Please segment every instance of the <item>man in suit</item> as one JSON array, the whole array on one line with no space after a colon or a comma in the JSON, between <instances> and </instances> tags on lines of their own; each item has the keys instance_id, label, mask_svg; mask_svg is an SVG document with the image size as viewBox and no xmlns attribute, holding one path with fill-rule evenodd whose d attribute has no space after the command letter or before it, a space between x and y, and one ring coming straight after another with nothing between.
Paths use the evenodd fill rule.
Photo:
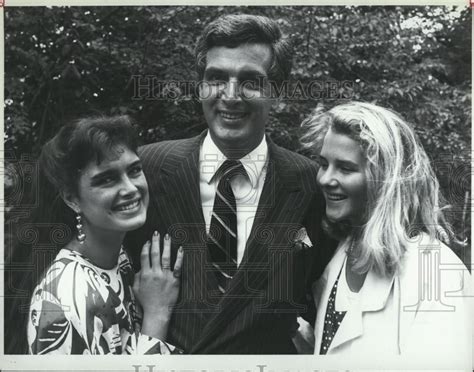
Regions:
<instances>
[{"instance_id":1,"label":"man in suit","mask_svg":"<svg viewBox=\"0 0 474 372\"><path fill-rule=\"evenodd\" d=\"M197 69L201 79L200 94L203 110L209 129L195 138L155 143L142 147L140 154L151 192L147 223L138 235L144 241L154 229L171 234L174 250L181 245L185 251L180 296L172 315L167 341L189 353L208 354L288 354L297 352L291 338L297 326L296 313L306 311L304 300L307 284L323 269L326 259L320 258L325 239L319 227L323 209L323 200L316 184L317 165L304 157L277 146L264 133L270 110L275 98L271 93L271 82L278 84L289 78L292 54L289 43L282 35L276 22L265 17L246 15L229 15L218 18L206 27L196 46ZM304 249L296 242L301 227L305 227L316 247Z\"/></svg>"}]
</instances>

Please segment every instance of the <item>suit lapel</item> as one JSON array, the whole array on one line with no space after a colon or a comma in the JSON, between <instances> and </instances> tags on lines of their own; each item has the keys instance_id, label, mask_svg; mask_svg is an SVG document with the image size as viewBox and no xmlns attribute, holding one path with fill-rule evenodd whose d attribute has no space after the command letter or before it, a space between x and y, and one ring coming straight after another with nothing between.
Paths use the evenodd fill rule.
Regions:
<instances>
[{"instance_id":1,"label":"suit lapel","mask_svg":"<svg viewBox=\"0 0 474 372\"><path fill-rule=\"evenodd\" d=\"M189 144L185 147L181 153L176 155L173 162L166 162L159 170L159 175L156 186L157 192L151 197L155 197L156 205L164 206L165 211L157 211L170 216L170 221L183 221L183 223L194 223L200 225L204 225L204 221L200 199L199 178L199 151L202 135L192 139Z\"/></svg>"},{"instance_id":2,"label":"suit lapel","mask_svg":"<svg viewBox=\"0 0 474 372\"><path fill-rule=\"evenodd\" d=\"M278 148L268 139L270 154L264 186L242 261L237 272L231 282L228 290L220 301L220 311L210 318L197 345L193 348L193 352L198 352L201 347L206 345L213 338L222 333L223 329L252 301L262 304L265 302L265 293L272 264L279 264L273 262L269 248L285 241L277 234L286 234L293 221L300 221L304 208L298 208L296 201L301 199L303 191L300 184L294 182L293 175L289 170L293 169L286 159L282 157ZM284 256L276 254L274 258L278 261ZM295 234L300 228L295 226Z\"/></svg>"},{"instance_id":3,"label":"suit lapel","mask_svg":"<svg viewBox=\"0 0 474 372\"><path fill-rule=\"evenodd\" d=\"M217 287L214 273L207 269L206 227L202 209L199 180L199 156L200 146L205 135L206 131L199 136L193 138L179 154L174 157L173 161L168 162L161 167L157 187L162 191L155 194L156 204L163 209L157 212L166 217L166 224L169 228L169 232L174 246L183 246L185 253L183 268L182 286L180 295L181 299L177 306L176 311L201 311L202 317L208 317L210 313L215 313L218 309L209 298L209 291Z\"/></svg>"}]
</instances>

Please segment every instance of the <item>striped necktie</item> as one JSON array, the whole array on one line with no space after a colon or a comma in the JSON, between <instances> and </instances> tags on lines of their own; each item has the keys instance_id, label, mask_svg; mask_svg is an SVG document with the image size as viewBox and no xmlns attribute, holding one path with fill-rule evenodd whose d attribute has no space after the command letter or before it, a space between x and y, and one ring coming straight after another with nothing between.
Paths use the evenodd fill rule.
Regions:
<instances>
[{"instance_id":1,"label":"striped necktie","mask_svg":"<svg viewBox=\"0 0 474 372\"><path fill-rule=\"evenodd\" d=\"M219 168L216 175L220 177L216 192L213 209L207 244L212 262L212 264L216 270L216 275L218 284L218 288L221 293L225 293L231 280L237 269L237 226L236 203L235 197L230 182L232 178L238 174L246 175L246 172L241 162L234 160L226 160Z\"/></svg>"}]
</instances>

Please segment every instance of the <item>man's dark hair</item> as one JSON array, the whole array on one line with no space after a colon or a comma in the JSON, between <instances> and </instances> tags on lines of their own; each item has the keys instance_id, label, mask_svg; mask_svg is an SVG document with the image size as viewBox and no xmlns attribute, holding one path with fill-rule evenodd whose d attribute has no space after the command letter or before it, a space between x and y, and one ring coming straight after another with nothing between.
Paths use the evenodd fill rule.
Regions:
<instances>
[{"instance_id":1,"label":"man's dark hair","mask_svg":"<svg viewBox=\"0 0 474 372\"><path fill-rule=\"evenodd\" d=\"M221 46L233 48L248 43L260 43L269 45L272 51L272 62L268 72L268 79L278 84L289 78L292 62L292 48L289 40L283 36L277 22L266 17L260 16L241 14L236 15L227 15L219 17L207 25L197 43L195 51L196 62L196 66L199 76L202 80L206 66L206 57L208 50L217 46Z\"/></svg>"}]
</instances>

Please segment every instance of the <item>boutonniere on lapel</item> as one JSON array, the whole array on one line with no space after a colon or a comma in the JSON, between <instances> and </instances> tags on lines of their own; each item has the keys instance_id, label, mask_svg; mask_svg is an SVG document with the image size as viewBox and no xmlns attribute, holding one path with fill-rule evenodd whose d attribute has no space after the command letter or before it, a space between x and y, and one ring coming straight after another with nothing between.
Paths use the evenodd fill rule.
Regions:
<instances>
[{"instance_id":1,"label":"boutonniere on lapel","mask_svg":"<svg viewBox=\"0 0 474 372\"><path fill-rule=\"evenodd\" d=\"M295 236L294 242L295 248L295 249L299 250L302 249L306 249L312 247L313 245L309 237L305 228L306 227L301 227L298 231Z\"/></svg>"}]
</instances>

